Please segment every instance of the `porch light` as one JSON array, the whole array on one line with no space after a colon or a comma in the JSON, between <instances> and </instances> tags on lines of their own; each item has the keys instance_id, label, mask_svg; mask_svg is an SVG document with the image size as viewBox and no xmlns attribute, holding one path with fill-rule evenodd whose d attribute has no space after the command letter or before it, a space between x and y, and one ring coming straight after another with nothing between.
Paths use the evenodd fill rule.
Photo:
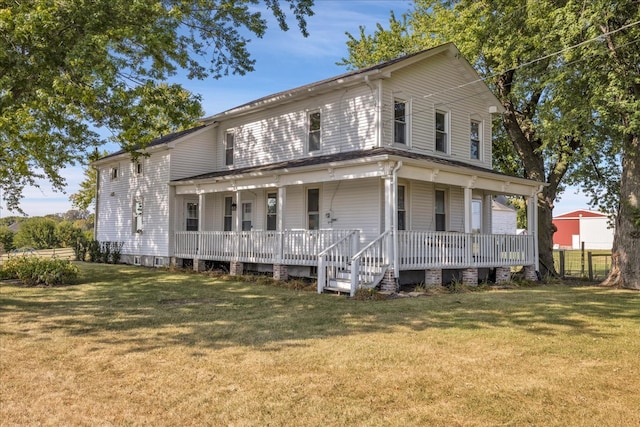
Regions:
<instances>
[{"instance_id":1,"label":"porch light","mask_svg":"<svg viewBox=\"0 0 640 427\"><path fill-rule=\"evenodd\" d=\"M232 204L231 202L231 209L232 211L236 211L237 209L237 205L234 201Z\"/></svg>"}]
</instances>

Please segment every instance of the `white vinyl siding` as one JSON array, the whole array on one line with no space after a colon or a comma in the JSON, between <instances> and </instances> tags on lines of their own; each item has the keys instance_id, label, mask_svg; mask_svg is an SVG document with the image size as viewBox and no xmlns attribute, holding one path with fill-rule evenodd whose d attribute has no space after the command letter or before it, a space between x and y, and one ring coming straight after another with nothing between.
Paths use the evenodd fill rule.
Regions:
<instances>
[{"instance_id":1,"label":"white vinyl siding","mask_svg":"<svg viewBox=\"0 0 640 427\"><path fill-rule=\"evenodd\" d=\"M210 126L191 135L177 143L175 148L169 150L171 158L171 168L170 179L172 180L184 178L213 171L216 165L216 160L217 154L215 141L217 129L212 126Z\"/></svg>"},{"instance_id":2,"label":"white vinyl siding","mask_svg":"<svg viewBox=\"0 0 640 427\"><path fill-rule=\"evenodd\" d=\"M471 160L469 153L469 121L470 117L483 122L481 141L491 141L491 115L488 107L495 105L495 100L484 96L480 93L482 82L459 87L461 81L468 81L478 77L461 73L461 69L456 62L461 60L441 54L430 60L418 63L392 73L391 78L383 81L382 124L382 146L393 145L394 101L403 95L411 96L410 115L410 132L411 150L420 153L445 157L468 163L478 164L478 160ZM449 128L447 154L435 151L435 110L448 112ZM480 161L486 168L491 168L491 144L481 144L482 150Z\"/></svg>"},{"instance_id":3,"label":"white vinyl siding","mask_svg":"<svg viewBox=\"0 0 640 427\"><path fill-rule=\"evenodd\" d=\"M145 170L142 176L137 175L134 167L119 167L120 176L117 180L110 180L110 173L111 165L100 166L99 197L96 230L96 240L121 242L125 243L122 249L123 255L131 254L142 255L169 256L169 250L169 188L167 184L169 180L169 156L168 151L160 151L145 159ZM135 219L135 200L143 201L142 211L143 233L131 233L136 228Z\"/></svg>"},{"instance_id":4,"label":"white vinyl siding","mask_svg":"<svg viewBox=\"0 0 640 427\"><path fill-rule=\"evenodd\" d=\"M235 150L234 168L254 166L302 158L308 155L307 147L308 137L307 115L311 112L321 110L321 154L329 154L371 148L377 145L375 112L376 108L376 97L365 84L345 91L336 91L314 97L312 103L307 100L265 110L243 117L230 120L220 123L216 139L218 143L218 160L210 170L219 170L224 168L224 130L231 129L235 132Z\"/></svg>"}]
</instances>

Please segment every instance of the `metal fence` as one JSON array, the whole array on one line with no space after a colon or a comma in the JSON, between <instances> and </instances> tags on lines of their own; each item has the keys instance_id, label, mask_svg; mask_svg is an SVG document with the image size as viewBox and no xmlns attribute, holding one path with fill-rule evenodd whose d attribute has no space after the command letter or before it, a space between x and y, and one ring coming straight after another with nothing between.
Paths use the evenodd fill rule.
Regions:
<instances>
[{"instance_id":1,"label":"metal fence","mask_svg":"<svg viewBox=\"0 0 640 427\"><path fill-rule=\"evenodd\" d=\"M576 250L554 250L554 265L556 270L561 277L566 277L587 278L591 280L602 280L607 277L611 267L611 251L601 250L591 250L580 249Z\"/></svg>"}]
</instances>

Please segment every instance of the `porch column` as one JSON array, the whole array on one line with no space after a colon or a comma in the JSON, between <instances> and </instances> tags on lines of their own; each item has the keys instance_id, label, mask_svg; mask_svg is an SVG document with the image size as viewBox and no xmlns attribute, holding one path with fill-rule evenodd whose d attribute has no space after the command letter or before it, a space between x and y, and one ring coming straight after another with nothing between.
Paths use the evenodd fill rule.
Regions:
<instances>
[{"instance_id":1,"label":"porch column","mask_svg":"<svg viewBox=\"0 0 640 427\"><path fill-rule=\"evenodd\" d=\"M482 218L483 216L482 233L485 234L493 234L492 223L492 203L493 199L492 195L485 195L483 205L483 213Z\"/></svg>"},{"instance_id":2,"label":"porch column","mask_svg":"<svg viewBox=\"0 0 640 427\"><path fill-rule=\"evenodd\" d=\"M202 233L201 233L204 229L205 205L205 193L199 193L198 196L199 197L198 202L198 241L197 256L199 259L204 250L204 237ZM194 268L196 264L197 264L194 260Z\"/></svg>"},{"instance_id":3,"label":"porch column","mask_svg":"<svg viewBox=\"0 0 640 427\"><path fill-rule=\"evenodd\" d=\"M464 233L468 234L472 232L472 189L465 186L464 191Z\"/></svg>"},{"instance_id":4,"label":"porch column","mask_svg":"<svg viewBox=\"0 0 640 427\"><path fill-rule=\"evenodd\" d=\"M282 263L284 258L283 254L284 244L284 215L286 203L286 187L278 187L277 208L276 207L277 221L277 235L276 248L274 248L275 254L274 252L273 279L285 281L289 279L288 271L288 267Z\"/></svg>"},{"instance_id":5,"label":"porch column","mask_svg":"<svg viewBox=\"0 0 640 427\"><path fill-rule=\"evenodd\" d=\"M235 231L234 254L233 259L230 264L230 275L242 275L243 273L244 267L243 263L239 261L240 252L241 228L241 212L242 208L241 201L241 192L237 190L235 192L235 201L231 201L236 204L236 208L234 212L232 208L232 214L236 213L235 214Z\"/></svg>"},{"instance_id":6,"label":"porch column","mask_svg":"<svg viewBox=\"0 0 640 427\"><path fill-rule=\"evenodd\" d=\"M539 264L538 233L538 222L537 199L537 194L531 195L528 200L527 213L527 228L528 234L533 236L533 241L531 250L533 254L534 260L533 266L535 271L539 271Z\"/></svg>"}]
</instances>

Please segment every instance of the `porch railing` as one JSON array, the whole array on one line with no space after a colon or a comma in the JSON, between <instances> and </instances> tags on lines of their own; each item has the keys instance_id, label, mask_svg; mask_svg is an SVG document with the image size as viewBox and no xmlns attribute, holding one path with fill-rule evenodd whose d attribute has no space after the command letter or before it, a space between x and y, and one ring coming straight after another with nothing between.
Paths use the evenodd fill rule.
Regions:
<instances>
[{"instance_id":1,"label":"porch railing","mask_svg":"<svg viewBox=\"0 0 640 427\"><path fill-rule=\"evenodd\" d=\"M174 256L181 258L192 258L225 261L233 261L257 263L317 266L317 255L327 247L351 233L351 230L288 230L283 232L271 231L243 231L239 232L221 231L180 231L175 233Z\"/></svg>"},{"instance_id":2,"label":"porch railing","mask_svg":"<svg viewBox=\"0 0 640 427\"><path fill-rule=\"evenodd\" d=\"M360 235L358 231L353 231L346 236L325 249L318 255L318 292L321 293L329 281L337 278L340 272L348 272L350 268L352 256L358 251Z\"/></svg>"},{"instance_id":3,"label":"porch railing","mask_svg":"<svg viewBox=\"0 0 640 427\"><path fill-rule=\"evenodd\" d=\"M374 287L378 283L390 263L388 257L392 234L391 231L386 231L356 254L351 260L351 296L353 296L359 287L365 285Z\"/></svg>"},{"instance_id":4,"label":"porch railing","mask_svg":"<svg viewBox=\"0 0 640 427\"><path fill-rule=\"evenodd\" d=\"M398 234L398 245L400 270L431 268L500 267L534 264L533 235L505 235L471 234L443 232L401 231Z\"/></svg>"}]
</instances>

